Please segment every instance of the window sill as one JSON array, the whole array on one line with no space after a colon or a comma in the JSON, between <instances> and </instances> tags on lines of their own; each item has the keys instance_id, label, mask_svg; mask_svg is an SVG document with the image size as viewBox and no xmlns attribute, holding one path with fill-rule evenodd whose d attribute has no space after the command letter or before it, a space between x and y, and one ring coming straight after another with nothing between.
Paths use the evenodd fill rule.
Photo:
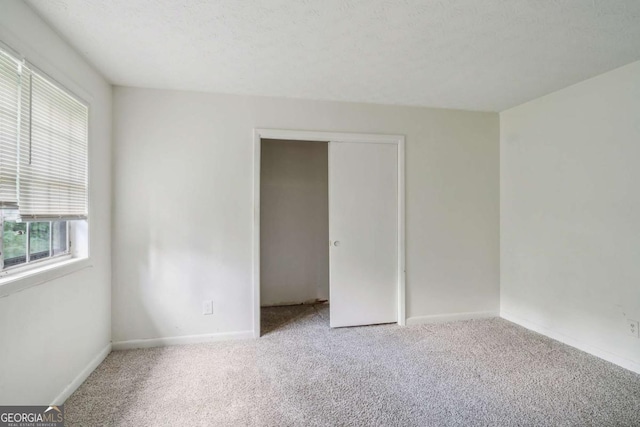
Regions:
<instances>
[{"instance_id":1,"label":"window sill","mask_svg":"<svg viewBox=\"0 0 640 427\"><path fill-rule=\"evenodd\" d=\"M92 267L89 258L73 258L54 263L13 274L0 278L0 298L8 296L12 294L68 275L83 269Z\"/></svg>"}]
</instances>

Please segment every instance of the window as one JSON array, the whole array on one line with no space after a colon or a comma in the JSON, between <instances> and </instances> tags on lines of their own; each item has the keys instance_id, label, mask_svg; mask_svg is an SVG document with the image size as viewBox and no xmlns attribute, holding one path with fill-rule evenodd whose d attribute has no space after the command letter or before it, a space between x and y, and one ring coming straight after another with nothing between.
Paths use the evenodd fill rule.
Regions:
<instances>
[{"instance_id":1,"label":"window","mask_svg":"<svg viewBox=\"0 0 640 427\"><path fill-rule=\"evenodd\" d=\"M88 107L76 97L68 92L24 60L0 47L0 229L0 272L5 273L46 261L58 260L71 257L71 239L74 227L85 230L87 226L79 227L78 223L86 221L88 217L88 184L87 175L88 137Z\"/></svg>"},{"instance_id":2,"label":"window","mask_svg":"<svg viewBox=\"0 0 640 427\"><path fill-rule=\"evenodd\" d=\"M65 221L52 221L48 222L3 222L3 269L7 270L13 267L22 266L41 260L45 260L69 255L69 223Z\"/></svg>"}]
</instances>

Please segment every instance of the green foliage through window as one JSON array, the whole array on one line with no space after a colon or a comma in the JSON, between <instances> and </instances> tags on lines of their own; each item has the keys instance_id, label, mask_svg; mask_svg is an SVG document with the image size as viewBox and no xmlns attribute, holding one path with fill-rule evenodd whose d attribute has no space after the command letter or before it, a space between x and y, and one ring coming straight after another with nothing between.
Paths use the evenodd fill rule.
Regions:
<instances>
[{"instance_id":1,"label":"green foliage through window","mask_svg":"<svg viewBox=\"0 0 640 427\"><path fill-rule=\"evenodd\" d=\"M17 222L5 221L3 225L3 232L2 236L3 242L3 255L5 269L10 267L68 253L68 229L66 221L43 222Z\"/></svg>"},{"instance_id":2,"label":"green foliage through window","mask_svg":"<svg viewBox=\"0 0 640 427\"><path fill-rule=\"evenodd\" d=\"M3 251L5 262L5 267L22 263L26 261L26 231L27 223L5 222L4 224L3 239Z\"/></svg>"}]
</instances>

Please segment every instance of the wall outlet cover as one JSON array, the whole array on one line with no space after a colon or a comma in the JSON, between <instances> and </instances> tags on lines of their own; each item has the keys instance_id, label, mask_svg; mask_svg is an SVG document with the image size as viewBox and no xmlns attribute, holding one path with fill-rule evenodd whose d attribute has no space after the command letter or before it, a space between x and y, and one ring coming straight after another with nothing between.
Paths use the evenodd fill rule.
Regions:
<instances>
[{"instance_id":1,"label":"wall outlet cover","mask_svg":"<svg viewBox=\"0 0 640 427\"><path fill-rule=\"evenodd\" d=\"M637 338L640 338L640 325L639 321L634 320L630 319L627 319L627 330L629 334Z\"/></svg>"},{"instance_id":2,"label":"wall outlet cover","mask_svg":"<svg viewBox=\"0 0 640 427\"><path fill-rule=\"evenodd\" d=\"M206 300L204 301L203 302L203 315L212 315L213 313L213 301L211 300Z\"/></svg>"}]
</instances>

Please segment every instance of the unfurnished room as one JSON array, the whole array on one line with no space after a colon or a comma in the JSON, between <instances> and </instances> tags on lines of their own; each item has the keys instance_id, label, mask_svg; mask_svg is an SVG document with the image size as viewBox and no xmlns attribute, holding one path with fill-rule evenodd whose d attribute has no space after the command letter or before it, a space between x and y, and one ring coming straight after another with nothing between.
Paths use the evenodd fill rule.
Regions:
<instances>
[{"instance_id":1,"label":"unfurnished room","mask_svg":"<svg viewBox=\"0 0 640 427\"><path fill-rule=\"evenodd\" d=\"M511 426L640 427L640 0L323 0L0 0L0 427L123 426Z\"/></svg>"}]
</instances>

